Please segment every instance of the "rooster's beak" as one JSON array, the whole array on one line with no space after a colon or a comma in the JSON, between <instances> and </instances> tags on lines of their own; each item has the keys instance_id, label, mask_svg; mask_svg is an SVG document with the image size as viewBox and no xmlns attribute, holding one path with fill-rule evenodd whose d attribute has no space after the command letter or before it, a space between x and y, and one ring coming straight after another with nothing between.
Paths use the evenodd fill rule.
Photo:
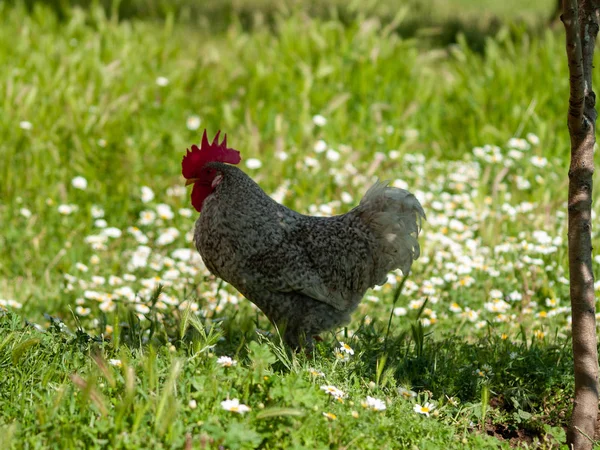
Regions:
<instances>
[{"instance_id":1,"label":"rooster's beak","mask_svg":"<svg viewBox=\"0 0 600 450\"><path fill-rule=\"evenodd\" d=\"M185 186L190 186L188 185L193 184L199 180L198 178L189 178L191 179L187 179L185 183Z\"/></svg>"}]
</instances>

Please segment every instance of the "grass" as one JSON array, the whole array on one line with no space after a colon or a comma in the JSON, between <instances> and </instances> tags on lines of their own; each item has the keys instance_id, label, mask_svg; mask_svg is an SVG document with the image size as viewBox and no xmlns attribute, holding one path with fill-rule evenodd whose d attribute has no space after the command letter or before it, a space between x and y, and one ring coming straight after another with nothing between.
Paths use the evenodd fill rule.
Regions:
<instances>
[{"instance_id":1,"label":"grass","mask_svg":"<svg viewBox=\"0 0 600 450\"><path fill-rule=\"evenodd\" d=\"M4 227L0 240L0 429L8 448L78 447L305 448L495 448L513 445L555 448L563 441L572 392L566 259L567 77L562 34L557 30L540 33L509 23L487 38L481 52L460 36L448 47L432 47L397 33L402 17L392 26L381 20L307 15L295 10L274 15L271 23L249 27L233 19L220 31L192 25L174 14L161 21L140 17L118 21L100 8L68 9L64 16L39 3L29 10L19 3L0 6L0 97L3 105L0 129L0 221ZM409 187L421 199L429 217L421 238L423 253L407 282L396 272L382 288L369 293L347 328L328 334L312 355L288 353L265 318L233 289L212 278L193 251L189 235L195 219L179 172L183 150L199 140L202 129L227 131L230 145L263 164L258 170L241 165L269 194L298 211L329 215L350 210L376 176ZM220 402L235 398L252 409L244 415L225 409ZM368 396L385 402L385 411L362 406ZM340 402L320 388L331 385L347 394ZM434 403L430 416L415 413L414 406ZM233 357L237 364L224 368L221 356Z\"/></svg>"},{"instance_id":2,"label":"grass","mask_svg":"<svg viewBox=\"0 0 600 450\"><path fill-rule=\"evenodd\" d=\"M411 10L411 19L428 19L432 22L449 21L466 16L473 19L475 16L488 18L492 17L503 20L526 19L533 22L541 17L549 17L555 4L552 0L533 0L524 4L515 0L508 0L502 3L486 0L479 2L468 0L456 0L450 3L441 0L411 1L388 0L359 2L313 0L306 2L287 0L280 2L273 2L269 0L247 0L242 2L231 0L208 0L200 3L193 0L175 0L168 2L158 0L97 0L90 2L83 0L21 0L31 11L37 3L42 3L53 9L62 18L71 17L73 7L99 6L108 14L126 20L134 18L153 19L165 19L171 15L180 22L203 21L209 26L222 26L233 20L273 20L278 13L295 9L309 13L313 16L324 18L338 17L344 19L363 13L384 19L395 16L397 11L406 8Z\"/></svg>"},{"instance_id":3,"label":"grass","mask_svg":"<svg viewBox=\"0 0 600 450\"><path fill-rule=\"evenodd\" d=\"M486 38L494 36L504 24L514 31L522 31L524 26L529 30L543 30L556 19L556 2L552 0L531 0L525 3L511 0L505 2L461 0L449 2L441 0L370 0L366 1L326 0L287 0L276 2L269 0L205 0L200 2L193 0L95 0L91 2L85 0L9 0L13 3L23 2L31 11L39 3L45 4L54 10L61 20L67 20L72 16L73 6L88 7L92 5L101 7L106 14L117 20L143 19L152 21L175 20L180 24L186 24L215 33L222 33L234 22L245 30L262 29L266 27L272 30L276 29L279 16L297 13L326 20L333 20L347 26L368 17L377 21L405 38L419 36L419 41L437 45L456 43L457 34L462 34L471 47L479 52L484 51Z\"/></svg>"}]
</instances>

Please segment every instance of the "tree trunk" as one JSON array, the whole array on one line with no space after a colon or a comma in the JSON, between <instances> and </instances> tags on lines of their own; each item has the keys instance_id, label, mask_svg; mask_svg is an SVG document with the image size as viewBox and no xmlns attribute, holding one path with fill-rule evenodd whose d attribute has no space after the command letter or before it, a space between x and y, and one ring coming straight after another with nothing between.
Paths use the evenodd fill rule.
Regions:
<instances>
[{"instance_id":1,"label":"tree trunk","mask_svg":"<svg viewBox=\"0 0 600 450\"><path fill-rule=\"evenodd\" d=\"M593 159L597 113L595 109L595 95L592 89L592 65L595 40L598 32L600 0L563 0L563 13L561 17L566 31L566 45L570 78L570 93L568 115L568 125L571 141L571 160L569 172L568 211L568 248L570 279L570 291L572 315L572 335L574 362L575 394L573 411L567 437L569 448L591 450L598 413L598 361L596 331L594 277L592 269L591 214L594 164Z\"/></svg>"}]
</instances>

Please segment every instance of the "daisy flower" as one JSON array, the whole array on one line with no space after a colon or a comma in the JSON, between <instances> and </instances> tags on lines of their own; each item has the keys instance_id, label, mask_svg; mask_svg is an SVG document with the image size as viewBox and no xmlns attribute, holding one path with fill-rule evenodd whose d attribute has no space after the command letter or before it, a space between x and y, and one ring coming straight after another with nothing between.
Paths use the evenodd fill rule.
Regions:
<instances>
[{"instance_id":1,"label":"daisy flower","mask_svg":"<svg viewBox=\"0 0 600 450\"><path fill-rule=\"evenodd\" d=\"M386 405L384 401L382 400L367 396L365 402L364 400L361 404L364 408L369 409L375 411L382 411L386 409Z\"/></svg>"},{"instance_id":2,"label":"daisy flower","mask_svg":"<svg viewBox=\"0 0 600 450\"><path fill-rule=\"evenodd\" d=\"M243 414L249 411L250 411L250 409L247 405L241 404L237 398L234 399L221 401L221 404L222 408L228 411L237 412L235 413Z\"/></svg>"},{"instance_id":3,"label":"daisy flower","mask_svg":"<svg viewBox=\"0 0 600 450\"><path fill-rule=\"evenodd\" d=\"M312 368L308 368L307 370L310 374L311 375L315 377L324 377L325 375L322 371L318 371L317 369Z\"/></svg>"},{"instance_id":4,"label":"daisy flower","mask_svg":"<svg viewBox=\"0 0 600 450\"><path fill-rule=\"evenodd\" d=\"M332 385L324 385L320 386L321 390L337 399L339 398L340 399L346 397L346 394L342 391L336 387Z\"/></svg>"},{"instance_id":5,"label":"daisy flower","mask_svg":"<svg viewBox=\"0 0 600 450\"><path fill-rule=\"evenodd\" d=\"M427 402L423 405L417 404L415 404L413 409L416 413L425 415L425 416L429 417L430 412L434 410L435 409L435 405L433 403Z\"/></svg>"},{"instance_id":6,"label":"daisy flower","mask_svg":"<svg viewBox=\"0 0 600 450\"><path fill-rule=\"evenodd\" d=\"M231 357L225 356L220 356L217 360L217 364L221 365L223 367L231 367L237 365L237 361L233 360Z\"/></svg>"},{"instance_id":7,"label":"daisy flower","mask_svg":"<svg viewBox=\"0 0 600 450\"><path fill-rule=\"evenodd\" d=\"M410 399L416 397L417 395L417 393L411 390L401 387L398 388L398 392L403 398L408 399Z\"/></svg>"},{"instance_id":8,"label":"daisy flower","mask_svg":"<svg viewBox=\"0 0 600 450\"><path fill-rule=\"evenodd\" d=\"M343 342L340 342L339 352L341 353L345 353L349 355L354 355L354 350L347 344Z\"/></svg>"},{"instance_id":9,"label":"daisy flower","mask_svg":"<svg viewBox=\"0 0 600 450\"><path fill-rule=\"evenodd\" d=\"M72 179L71 183L74 188L81 190L86 190L88 183L86 179L84 177L80 176L76 176L76 177Z\"/></svg>"}]
</instances>

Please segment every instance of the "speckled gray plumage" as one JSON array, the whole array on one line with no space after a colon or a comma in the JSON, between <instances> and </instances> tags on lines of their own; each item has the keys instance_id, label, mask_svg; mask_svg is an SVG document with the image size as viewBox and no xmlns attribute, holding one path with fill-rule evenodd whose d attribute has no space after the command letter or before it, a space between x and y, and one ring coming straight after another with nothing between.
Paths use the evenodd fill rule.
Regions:
<instances>
[{"instance_id":1,"label":"speckled gray plumage","mask_svg":"<svg viewBox=\"0 0 600 450\"><path fill-rule=\"evenodd\" d=\"M346 323L368 288L384 283L389 270L400 268L406 273L419 254L418 235L423 210L417 199L406 190L387 187L385 183L376 183L366 194L359 206L346 214L327 218L302 215L274 201L249 177L237 167L219 163L208 164L223 174L223 179L212 194L205 199L200 217L196 223L194 238L196 246L209 270L235 287L266 314L270 320L284 330L284 339L293 348L302 344L311 345L311 336Z\"/></svg>"}]
</instances>

